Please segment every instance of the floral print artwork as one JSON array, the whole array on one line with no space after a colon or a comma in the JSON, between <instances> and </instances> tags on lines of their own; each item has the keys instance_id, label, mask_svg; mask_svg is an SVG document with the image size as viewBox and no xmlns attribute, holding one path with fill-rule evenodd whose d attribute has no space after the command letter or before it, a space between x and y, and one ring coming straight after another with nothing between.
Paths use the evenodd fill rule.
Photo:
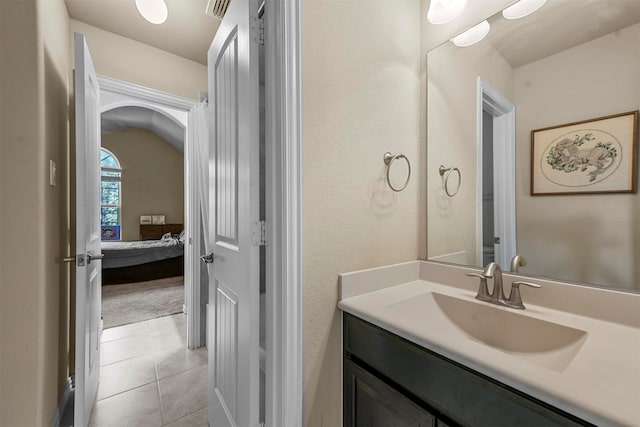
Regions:
<instances>
[{"instance_id":1,"label":"floral print artwork","mask_svg":"<svg viewBox=\"0 0 640 427\"><path fill-rule=\"evenodd\" d=\"M576 131L562 135L549 144L542 158L542 171L548 179L559 185L571 187L580 186L587 186L607 179L615 170L620 163L622 151L619 141L612 135L606 132L598 130L587 129ZM563 172L560 174L551 172L549 168L554 171Z\"/></svg>"}]
</instances>

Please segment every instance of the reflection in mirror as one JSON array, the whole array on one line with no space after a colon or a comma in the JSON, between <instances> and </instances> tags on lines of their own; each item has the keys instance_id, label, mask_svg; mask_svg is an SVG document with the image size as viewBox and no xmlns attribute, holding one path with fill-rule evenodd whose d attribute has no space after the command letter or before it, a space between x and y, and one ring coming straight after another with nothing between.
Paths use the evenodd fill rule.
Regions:
<instances>
[{"instance_id":1,"label":"reflection in mirror","mask_svg":"<svg viewBox=\"0 0 640 427\"><path fill-rule=\"evenodd\" d=\"M478 266L494 260L508 269L512 256L520 253L528 263L520 268L520 274L548 277L561 280L633 290L640 290L640 196L636 194L531 195L531 131L581 121L638 110L640 106L640 0L549 0L540 10L522 19L508 21L500 13L488 19L491 29L486 38L473 46L460 48L448 42L428 52L428 166L428 253L431 260ZM440 164L458 167L463 178L458 194L450 198L443 189L443 180L438 171ZM627 149L622 156L635 156Z\"/></svg>"}]
</instances>

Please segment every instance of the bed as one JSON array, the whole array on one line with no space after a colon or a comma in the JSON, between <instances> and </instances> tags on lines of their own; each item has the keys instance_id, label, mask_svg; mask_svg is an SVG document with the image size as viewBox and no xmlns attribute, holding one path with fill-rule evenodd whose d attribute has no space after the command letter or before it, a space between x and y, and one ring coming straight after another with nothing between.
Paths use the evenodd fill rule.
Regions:
<instances>
[{"instance_id":1,"label":"bed","mask_svg":"<svg viewBox=\"0 0 640 427\"><path fill-rule=\"evenodd\" d=\"M102 284L106 285L138 282L183 275L184 267L184 242L178 235L167 232L164 236L157 239L134 241L124 241L102 242L102 252L104 256L102 262ZM164 225L156 227L158 231L162 233Z\"/></svg>"}]
</instances>

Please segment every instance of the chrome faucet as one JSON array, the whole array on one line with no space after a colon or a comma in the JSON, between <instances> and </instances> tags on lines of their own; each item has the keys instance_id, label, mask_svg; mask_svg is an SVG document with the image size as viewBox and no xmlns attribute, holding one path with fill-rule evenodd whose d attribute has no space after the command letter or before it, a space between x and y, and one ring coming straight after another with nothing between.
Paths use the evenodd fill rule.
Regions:
<instances>
[{"instance_id":1,"label":"chrome faucet","mask_svg":"<svg viewBox=\"0 0 640 427\"><path fill-rule=\"evenodd\" d=\"M492 262L486 265L482 273L467 273L467 276L478 277L480 278L480 286L477 294L475 298L479 300L501 305L505 299L502 281L502 271L499 265L494 262ZM491 293L488 292L487 279L490 279L493 278L493 288Z\"/></svg>"},{"instance_id":2,"label":"chrome faucet","mask_svg":"<svg viewBox=\"0 0 640 427\"><path fill-rule=\"evenodd\" d=\"M501 304L505 301L505 297L503 289L502 270L498 264L493 261L485 266L484 270L482 274L487 278L493 278L494 285L491 293L489 302L496 304Z\"/></svg>"},{"instance_id":3,"label":"chrome faucet","mask_svg":"<svg viewBox=\"0 0 640 427\"><path fill-rule=\"evenodd\" d=\"M510 272L516 273L519 271L519 267L523 267L527 265L527 263L525 259L520 255L515 255L512 259L511 261Z\"/></svg>"},{"instance_id":4,"label":"chrome faucet","mask_svg":"<svg viewBox=\"0 0 640 427\"><path fill-rule=\"evenodd\" d=\"M480 286L477 294L475 298L479 300L488 302L493 304L500 305L515 309L524 309L525 307L522 301L520 290L520 285L529 286L535 288L541 288L542 286L537 284L521 281L517 281L513 282L509 298L505 298L503 288L502 271L499 265L495 261L486 265L482 273L467 273L467 276L480 277ZM493 277L493 288L491 293L488 293L487 280ZM523 259L519 255L513 258Z\"/></svg>"}]
</instances>

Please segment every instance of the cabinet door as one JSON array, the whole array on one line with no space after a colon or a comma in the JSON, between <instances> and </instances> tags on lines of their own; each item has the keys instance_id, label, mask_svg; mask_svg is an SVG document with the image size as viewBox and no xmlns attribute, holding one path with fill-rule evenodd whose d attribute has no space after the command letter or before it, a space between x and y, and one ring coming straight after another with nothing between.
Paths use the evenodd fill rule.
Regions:
<instances>
[{"instance_id":1,"label":"cabinet door","mask_svg":"<svg viewBox=\"0 0 640 427\"><path fill-rule=\"evenodd\" d=\"M344 426L357 427L434 427L436 420L434 416L408 398L404 395L349 360L345 360L344 371L345 378L344 385Z\"/></svg>"}]
</instances>

